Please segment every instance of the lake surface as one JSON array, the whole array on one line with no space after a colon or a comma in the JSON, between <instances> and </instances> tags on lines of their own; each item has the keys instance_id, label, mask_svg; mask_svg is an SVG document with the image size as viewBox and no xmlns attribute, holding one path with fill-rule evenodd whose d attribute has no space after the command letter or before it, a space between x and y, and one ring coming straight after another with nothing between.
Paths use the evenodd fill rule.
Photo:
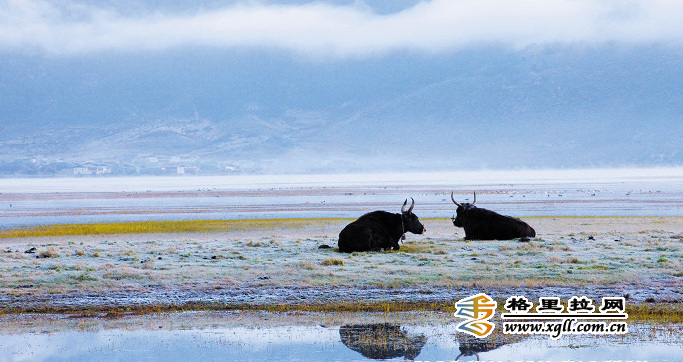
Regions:
<instances>
[{"instance_id":1,"label":"lake surface","mask_svg":"<svg viewBox=\"0 0 683 362\"><path fill-rule=\"evenodd\" d=\"M482 342L455 331L457 322L442 314L430 321L429 314L402 313L389 316L380 314L350 314L338 315L307 313L290 314L286 317L264 312L185 312L114 319L76 319L54 316L24 316L9 323L17 325L14 331L8 331L8 323L0 336L0 361L183 361L190 360L213 361L331 361L406 360L428 361L475 360L516 361L588 361L621 360L680 361L683 354L681 324L657 325L630 323L628 335L621 336L569 335L555 340L541 336L509 336L500 334ZM46 318L42 323L34 319Z\"/></svg>"},{"instance_id":2,"label":"lake surface","mask_svg":"<svg viewBox=\"0 0 683 362\"><path fill-rule=\"evenodd\" d=\"M365 212L379 209L398 212L404 200L411 197L416 201L415 213L422 217L450 217L456 211L449 194L453 191L457 202L471 202L476 191L478 205L515 216L683 216L683 168L668 169L580 170L551 171L441 172L392 174L299 175L263 176L129 177L121 178L0 179L0 226L5 228L45 224L156 220L355 217Z\"/></svg>"}]
</instances>

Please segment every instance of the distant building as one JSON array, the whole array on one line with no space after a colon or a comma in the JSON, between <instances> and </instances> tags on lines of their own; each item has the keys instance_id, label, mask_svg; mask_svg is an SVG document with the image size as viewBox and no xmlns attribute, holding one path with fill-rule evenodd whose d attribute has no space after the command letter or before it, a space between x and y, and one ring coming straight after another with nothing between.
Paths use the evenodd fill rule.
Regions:
<instances>
[{"instance_id":1,"label":"distant building","mask_svg":"<svg viewBox=\"0 0 683 362\"><path fill-rule=\"evenodd\" d=\"M77 167L73 169L74 176L75 175L88 175L92 174L92 173L88 167Z\"/></svg>"},{"instance_id":2,"label":"distant building","mask_svg":"<svg viewBox=\"0 0 683 362\"><path fill-rule=\"evenodd\" d=\"M180 175L189 174L195 174L199 172L199 171L198 167L173 166L168 166L170 167L162 167L160 171L164 174L176 174Z\"/></svg>"},{"instance_id":3,"label":"distant building","mask_svg":"<svg viewBox=\"0 0 683 362\"><path fill-rule=\"evenodd\" d=\"M82 166L80 167L76 167L72 170L74 175L98 175L111 174L113 169L109 166Z\"/></svg>"}]
</instances>

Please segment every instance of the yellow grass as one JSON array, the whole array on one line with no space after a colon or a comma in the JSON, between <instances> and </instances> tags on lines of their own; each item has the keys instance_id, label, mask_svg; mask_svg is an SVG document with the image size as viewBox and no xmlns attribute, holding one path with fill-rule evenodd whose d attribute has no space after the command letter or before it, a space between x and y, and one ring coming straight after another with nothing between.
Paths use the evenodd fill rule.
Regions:
<instances>
[{"instance_id":1,"label":"yellow grass","mask_svg":"<svg viewBox=\"0 0 683 362\"><path fill-rule=\"evenodd\" d=\"M342 219L250 219L248 220L206 220L160 221L123 222L103 223L61 224L4 230L0 230L0 238L47 237L89 235L136 234L155 233L172 233L217 232L236 230L268 229L302 227L324 221L334 221Z\"/></svg>"},{"instance_id":2,"label":"yellow grass","mask_svg":"<svg viewBox=\"0 0 683 362\"><path fill-rule=\"evenodd\" d=\"M0 229L0 238L46 237L92 235L136 234L157 233L186 233L219 232L237 230L250 230L304 227L324 223L336 223L344 221L350 222L354 219L338 218L282 218L278 219L256 219L234 220L196 220L162 221L119 222L103 223L60 224L11 229ZM436 220L427 218L424 220Z\"/></svg>"},{"instance_id":3,"label":"yellow grass","mask_svg":"<svg viewBox=\"0 0 683 362\"><path fill-rule=\"evenodd\" d=\"M432 302L424 301L374 302L353 300L355 301L323 303L265 304L229 304L205 302L190 302L179 304L157 304L121 307L116 306L62 307L47 306L36 308L15 308L0 310L0 315L7 314L42 313L66 313L82 317L94 316L119 317L127 315L137 315L189 311L226 311L230 310L251 311L286 312L298 311L304 312L345 313L367 313L378 312L391 313L423 311L428 312L443 312L451 314L454 310L453 301ZM683 323L683 303L646 303L640 304L628 305L626 311L629 315L628 322L663 323ZM503 308L498 307L498 313L503 312ZM504 305L501 298L499 306Z\"/></svg>"},{"instance_id":4,"label":"yellow grass","mask_svg":"<svg viewBox=\"0 0 683 362\"><path fill-rule=\"evenodd\" d=\"M628 306L626 311L629 315L629 320L634 320L651 322L670 323L683 323L683 303L647 303Z\"/></svg>"}]
</instances>

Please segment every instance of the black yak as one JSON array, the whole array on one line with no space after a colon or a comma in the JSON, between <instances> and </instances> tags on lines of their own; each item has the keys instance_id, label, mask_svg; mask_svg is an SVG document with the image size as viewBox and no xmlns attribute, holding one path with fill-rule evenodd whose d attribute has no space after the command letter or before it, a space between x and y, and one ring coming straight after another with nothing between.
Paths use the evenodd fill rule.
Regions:
<instances>
[{"instance_id":1,"label":"black yak","mask_svg":"<svg viewBox=\"0 0 683 362\"><path fill-rule=\"evenodd\" d=\"M366 358L383 360L402 357L406 360L414 360L420 353L427 341L427 337L422 334L410 334L398 325L383 323L385 324L341 325L339 332L342 343L352 350L360 353Z\"/></svg>"},{"instance_id":2,"label":"black yak","mask_svg":"<svg viewBox=\"0 0 683 362\"><path fill-rule=\"evenodd\" d=\"M341 252L368 251L376 251L392 249L399 250L399 240L405 239L405 232L411 232L417 234L421 234L426 231L416 215L412 213L414 206L414 201L411 197L412 203L410 207L406 212L407 198L402 207L400 214L391 213L383 211L376 211L367 213L348 225L340 232L338 245Z\"/></svg>"},{"instance_id":3,"label":"black yak","mask_svg":"<svg viewBox=\"0 0 683 362\"><path fill-rule=\"evenodd\" d=\"M455 201L452 192L451 197L454 204L458 206L457 211L457 216L451 219L455 227L463 227L465 232L465 240L508 240L518 238L526 239L535 237L535 230L526 223L519 219L513 217L502 215L492 211L476 207L476 192L474 195L474 199L472 203L465 203L461 204Z\"/></svg>"}]
</instances>

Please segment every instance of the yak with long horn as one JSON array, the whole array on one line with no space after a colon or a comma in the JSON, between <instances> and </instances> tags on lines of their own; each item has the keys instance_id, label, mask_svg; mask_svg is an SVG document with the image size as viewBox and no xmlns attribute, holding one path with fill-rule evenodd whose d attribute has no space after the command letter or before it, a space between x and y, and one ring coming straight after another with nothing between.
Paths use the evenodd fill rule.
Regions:
<instances>
[{"instance_id":1,"label":"yak with long horn","mask_svg":"<svg viewBox=\"0 0 683 362\"><path fill-rule=\"evenodd\" d=\"M454 226L464 228L465 234L465 240L505 240L518 239L526 241L536 236L535 230L525 222L517 218L500 214L486 209L476 207L476 191L472 203L460 203L455 200L452 191L451 199L457 207L456 216L452 218Z\"/></svg>"},{"instance_id":2,"label":"yak with long horn","mask_svg":"<svg viewBox=\"0 0 683 362\"><path fill-rule=\"evenodd\" d=\"M371 251L376 251L393 249L398 251L400 248L399 241L405 239L405 233L409 232L417 234L421 234L426 231L416 215L412 212L416 202L411 198L412 202L408 210L406 208L408 200L406 199L401 209L401 214L390 213L385 211L376 211L365 214L353 222L349 224L340 232L338 244L340 252Z\"/></svg>"}]
</instances>

